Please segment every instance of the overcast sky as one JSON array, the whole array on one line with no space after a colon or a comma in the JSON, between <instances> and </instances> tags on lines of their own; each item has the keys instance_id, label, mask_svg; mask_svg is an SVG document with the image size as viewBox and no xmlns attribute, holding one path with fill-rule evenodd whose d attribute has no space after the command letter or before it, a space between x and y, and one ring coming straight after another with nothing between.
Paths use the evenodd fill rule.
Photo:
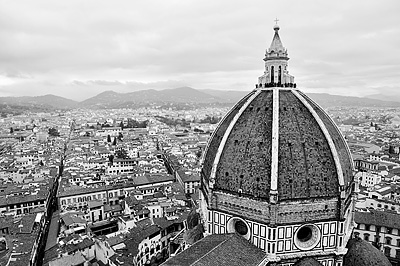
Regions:
<instances>
[{"instance_id":1,"label":"overcast sky","mask_svg":"<svg viewBox=\"0 0 400 266\"><path fill-rule=\"evenodd\" d=\"M333 94L360 96L378 93L397 93L400 81L400 0L351 0L329 1L313 0L273 1L191 0L173 1L169 0L123 1L75 0L62 1L46 0L37 1L0 0L0 96L14 96L54 94L76 100L82 100L106 90L125 92L147 88L162 89L189 86L198 89L239 90L252 90L258 78L264 71L263 57L272 40L274 20L279 19L281 40L289 53L289 72L294 76L299 88L306 92L327 92Z\"/></svg>"}]
</instances>

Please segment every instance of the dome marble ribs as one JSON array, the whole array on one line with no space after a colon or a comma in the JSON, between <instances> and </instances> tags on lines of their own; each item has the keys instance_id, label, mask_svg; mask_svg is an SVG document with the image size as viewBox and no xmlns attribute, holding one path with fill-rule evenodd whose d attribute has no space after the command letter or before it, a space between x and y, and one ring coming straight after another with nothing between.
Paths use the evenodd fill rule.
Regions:
<instances>
[{"instance_id":1,"label":"dome marble ribs","mask_svg":"<svg viewBox=\"0 0 400 266\"><path fill-rule=\"evenodd\" d=\"M216 169L215 188L227 191L239 193L246 196L266 199L269 197L271 168L271 153L272 137L271 133L272 123L272 90L262 92L256 97L248 105L234 125L231 132L226 141L218 165Z\"/></svg>"},{"instance_id":2,"label":"dome marble ribs","mask_svg":"<svg viewBox=\"0 0 400 266\"><path fill-rule=\"evenodd\" d=\"M291 91L281 91L279 99L279 149L278 158L279 162L278 171L279 175L278 182L278 194L280 200L320 197L334 197L338 192L338 178L336 166L328 143L319 125L307 108Z\"/></svg>"},{"instance_id":3,"label":"dome marble ribs","mask_svg":"<svg viewBox=\"0 0 400 266\"><path fill-rule=\"evenodd\" d=\"M252 94L254 94L254 90L248 94L239 101L226 115L218 126L214 132L213 136L210 140L207 147L207 151L204 156L204 160L202 170L202 175L207 183L210 176L212 167L218 148L220 145L223 136L227 128L233 119L240 109Z\"/></svg>"},{"instance_id":4,"label":"dome marble ribs","mask_svg":"<svg viewBox=\"0 0 400 266\"><path fill-rule=\"evenodd\" d=\"M274 156L278 162L277 190L279 201L339 196L340 178L344 179L344 185L350 184L352 171L352 163L348 149L341 134L334 123L322 109L304 94L296 90L273 88L275 89L253 91L238 102L220 123L209 143L204 158L202 176L206 183L212 182L212 189L251 198L269 201L271 188L271 170ZM274 153L272 148L273 112L273 90L278 90L278 120L278 149Z\"/></svg>"}]
</instances>

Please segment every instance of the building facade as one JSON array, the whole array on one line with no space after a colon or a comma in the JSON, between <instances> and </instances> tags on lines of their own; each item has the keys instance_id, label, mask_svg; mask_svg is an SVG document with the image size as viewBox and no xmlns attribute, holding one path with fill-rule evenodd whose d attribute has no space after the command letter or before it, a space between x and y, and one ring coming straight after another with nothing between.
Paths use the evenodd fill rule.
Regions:
<instances>
[{"instance_id":1,"label":"building facade","mask_svg":"<svg viewBox=\"0 0 400 266\"><path fill-rule=\"evenodd\" d=\"M393 213L382 211L373 210L369 212L356 212L355 217L355 222L357 223L357 227L355 228L354 235L363 239L364 240L369 242L383 252L389 259L393 265L400 265L400 215L396 213Z\"/></svg>"}]
</instances>

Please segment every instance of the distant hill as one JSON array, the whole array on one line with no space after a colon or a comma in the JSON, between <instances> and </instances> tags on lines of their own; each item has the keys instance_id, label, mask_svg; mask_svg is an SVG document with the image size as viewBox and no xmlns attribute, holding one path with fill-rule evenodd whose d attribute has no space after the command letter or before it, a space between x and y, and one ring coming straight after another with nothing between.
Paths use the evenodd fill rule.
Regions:
<instances>
[{"instance_id":1,"label":"distant hill","mask_svg":"<svg viewBox=\"0 0 400 266\"><path fill-rule=\"evenodd\" d=\"M400 102L392 101L385 101L379 100L360 97L346 96L333 95L325 93L307 93L307 95L324 108L337 106L350 107L400 107Z\"/></svg>"},{"instance_id":2,"label":"distant hill","mask_svg":"<svg viewBox=\"0 0 400 266\"><path fill-rule=\"evenodd\" d=\"M168 102L177 103L214 103L223 101L219 98L189 87L183 87L181 88L171 89L156 91L158 90L144 90L127 93L119 93L112 91L107 91L99 94L80 103L80 107L93 108L112 108L127 107L131 104L138 103L164 103Z\"/></svg>"},{"instance_id":3,"label":"distant hill","mask_svg":"<svg viewBox=\"0 0 400 266\"><path fill-rule=\"evenodd\" d=\"M306 94L324 108L338 106L344 106L367 107L400 107L400 98L398 102L387 96L386 100L380 99L374 99L358 97L347 96L333 95L325 93L308 93ZM226 102L235 103L251 91L232 91L210 90L200 90L209 94L222 99Z\"/></svg>"},{"instance_id":4,"label":"distant hill","mask_svg":"<svg viewBox=\"0 0 400 266\"><path fill-rule=\"evenodd\" d=\"M127 108L133 108L141 106L147 106L155 104L178 104L182 106L191 105L201 105L206 104L226 106L232 105L238 101L251 91L198 90L188 87L180 87L182 88L159 90L143 90L126 93L120 93L112 91L106 91L99 94L84 101L79 102L53 95L49 95L30 97L26 96L22 97L0 97L0 104L6 109L7 105L22 106L24 110L31 108L36 110L85 108L92 109ZM400 107L400 102L392 101L385 101L376 99L334 95L323 93L307 93L308 96L314 100L324 108L336 106L373 107Z\"/></svg>"},{"instance_id":5,"label":"distant hill","mask_svg":"<svg viewBox=\"0 0 400 266\"><path fill-rule=\"evenodd\" d=\"M0 103L3 104L26 106L31 106L48 108L50 107L56 109L72 109L77 107L78 102L69 99L54 95L48 94L49 95L38 96L8 97L0 97Z\"/></svg>"},{"instance_id":6,"label":"distant hill","mask_svg":"<svg viewBox=\"0 0 400 266\"><path fill-rule=\"evenodd\" d=\"M364 97L366 98L378 100L387 101L393 101L400 102L400 96L396 95L392 95L378 94L375 94L366 96Z\"/></svg>"},{"instance_id":7,"label":"distant hill","mask_svg":"<svg viewBox=\"0 0 400 266\"><path fill-rule=\"evenodd\" d=\"M198 90L200 91L208 94L218 98L227 103L235 103L237 102L247 94L251 91L237 91L227 90L229 91L221 90Z\"/></svg>"}]
</instances>

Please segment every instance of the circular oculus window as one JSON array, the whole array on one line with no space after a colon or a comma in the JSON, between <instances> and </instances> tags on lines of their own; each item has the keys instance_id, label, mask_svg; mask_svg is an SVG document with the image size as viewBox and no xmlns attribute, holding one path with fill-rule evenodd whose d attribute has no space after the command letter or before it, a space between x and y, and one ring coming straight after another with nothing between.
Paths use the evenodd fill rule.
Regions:
<instances>
[{"instance_id":1,"label":"circular oculus window","mask_svg":"<svg viewBox=\"0 0 400 266\"><path fill-rule=\"evenodd\" d=\"M318 243L320 241L321 235L320 229L315 225L313 224L306 224L297 229L294 236L294 242L297 248L301 250L309 250L315 247Z\"/></svg>"},{"instance_id":2,"label":"circular oculus window","mask_svg":"<svg viewBox=\"0 0 400 266\"><path fill-rule=\"evenodd\" d=\"M240 218L234 217L229 220L227 224L227 232L229 233L233 233L235 232L247 239L250 239L250 231L251 231L248 225L244 220Z\"/></svg>"},{"instance_id":3,"label":"circular oculus window","mask_svg":"<svg viewBox=\"0 0 400 266\"><path fill-rule=\"evenodd\" d=\"M234 223L234 228L237 233L243 236L247 235L248 231L247 225L241 220L236 220Z\"/></svg>"}]
</instances>

